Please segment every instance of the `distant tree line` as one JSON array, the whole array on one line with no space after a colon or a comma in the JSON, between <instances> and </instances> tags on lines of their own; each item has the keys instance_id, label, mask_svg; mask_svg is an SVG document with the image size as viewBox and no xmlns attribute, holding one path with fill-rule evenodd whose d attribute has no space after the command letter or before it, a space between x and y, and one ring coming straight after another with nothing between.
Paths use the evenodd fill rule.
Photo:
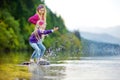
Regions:
<instances>
[{"instance_id":1,"label":"distant tree line","mask_svg":"<svg viewBox=\"0 0 120 80\"><path fill-rule=\"evenodd\" d=\"M85 56L107 56L120 55L120 45L118 44L116 44L106 43L93 41L82 38L81 42L83 46L82 47L82 55Z\"/></svg>"}]
</instances>

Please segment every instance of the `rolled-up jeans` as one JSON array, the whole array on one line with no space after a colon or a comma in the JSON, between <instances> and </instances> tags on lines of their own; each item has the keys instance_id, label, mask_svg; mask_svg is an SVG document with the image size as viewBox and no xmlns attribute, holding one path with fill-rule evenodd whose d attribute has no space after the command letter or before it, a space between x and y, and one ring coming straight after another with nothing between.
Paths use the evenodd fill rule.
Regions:
<instances>
[{"instance_id":1,"label":"rolled-up jeans","mask_svg":"<svg viewBox=\"0 0 120 80\"><path fill-rule=\"evenodd\" d=\"M33 43L29 42L31 46L34 50L33 54L31 56L32 59L36 58L37 59L41 59L39 58L43 57L44 54L46 49L42 42L43 41L38 41L37 43Z\"/></svg>"},{"instance_id":2,"label":"rolled-up jeans","mask_svg":"<svg viewBox=\"0 0 120 80\"><path fill-rule=\"evenodd\" d=\"M43 57L43 56L45 52L46 48L43 44L42 42L44 41L40 40L37 42L37 44L41 51L40 54L39 58Z\"/></svg>"}]
</instances>

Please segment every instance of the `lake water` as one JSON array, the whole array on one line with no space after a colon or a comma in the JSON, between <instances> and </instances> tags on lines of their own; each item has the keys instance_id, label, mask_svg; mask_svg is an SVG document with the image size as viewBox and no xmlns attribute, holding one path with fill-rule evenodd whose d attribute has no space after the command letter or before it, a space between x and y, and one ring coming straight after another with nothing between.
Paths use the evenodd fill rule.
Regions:
<instances>
[{"instance_id":1,"label":"lake water","mask_svg":"<svg viewBox=\"0 0 120 80\"><path fill-rule=\"evenodd\" d=\"M33 65L28 66L28 69L31 74L32 72L32 77L31 75L30 80L120 80L120 58L119 56L115 57L117 56L114 56L110 57L81 57L80 60L70 60L62 61L62 63L58 64L52 64L45 66L39 66L35 64Z\"/></svg>"}]
</instances>

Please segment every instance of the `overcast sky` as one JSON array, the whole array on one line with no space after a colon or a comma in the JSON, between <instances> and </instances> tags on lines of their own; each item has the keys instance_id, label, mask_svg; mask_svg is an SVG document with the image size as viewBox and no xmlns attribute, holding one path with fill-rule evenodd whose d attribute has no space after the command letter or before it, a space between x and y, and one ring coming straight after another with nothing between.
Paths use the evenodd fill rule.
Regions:
<instances>
[{"instance_id":1,"label":"overcast sky","mask_svg":"<svg viewBox=\"0 0 120 80\"><path fill-rule=\"evenodd\" d=\"M80 29L78 30L82 31L87 31L87 32L96 30L96 29L100 30L98 29L112 27L120 25L120 0L45 0L46 5L55 13L58 15L61 15L65 22L66 27L70 30Z\"/></svg>"}]
</instances>

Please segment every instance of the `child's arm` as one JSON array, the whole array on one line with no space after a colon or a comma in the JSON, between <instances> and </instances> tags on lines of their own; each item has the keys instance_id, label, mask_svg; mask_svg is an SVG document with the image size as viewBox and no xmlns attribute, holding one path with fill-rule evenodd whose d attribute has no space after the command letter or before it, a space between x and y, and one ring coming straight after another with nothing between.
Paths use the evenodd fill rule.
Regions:
<instances>
[{"instance_id":1,"label":"child's arm","mask_svg":"<svg viewBox=\"0 0 120 80\"><path fill-rule=\"evenodd\" d=\"M55 29L50 30L46 30L42 31L38 30L38 34L40 35L43 34L47 35L45 34L49 34L53 32L58 30L58 27L53 28Z\"/></svg>"},{"instance_id":2,"label":"child's arm","mask_svg":"<svg viewBox=\"0 0 120 80\"><path fill-rule=\"evenodd\" d=\"M38 15L36 14L32 16L28 19L28 23L29 22L33 24L36 25L36 24L38 20Z\"/></svg>"}]
</instances>

